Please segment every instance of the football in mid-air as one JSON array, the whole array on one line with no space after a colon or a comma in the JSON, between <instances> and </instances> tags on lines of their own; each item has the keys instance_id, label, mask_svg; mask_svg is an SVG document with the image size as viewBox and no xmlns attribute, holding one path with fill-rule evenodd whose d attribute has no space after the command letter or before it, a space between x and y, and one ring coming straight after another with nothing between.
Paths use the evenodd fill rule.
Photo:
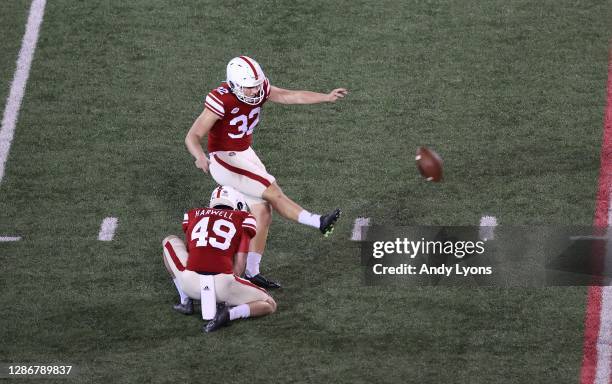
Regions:
<instances>
[{"instance_id":1,"label":"football in mid-air","mask_svg":"<svg viewBox=\"0 0 612 384\"><path fill-rule=\"evenodd\" d=\"M438 182L442 180L443 170L443 162L440 156L436 152L429 148L422 146L417 149L416 157L415 158L417 167L421 175L428 181Z\"/></svg>"}]
</instances>

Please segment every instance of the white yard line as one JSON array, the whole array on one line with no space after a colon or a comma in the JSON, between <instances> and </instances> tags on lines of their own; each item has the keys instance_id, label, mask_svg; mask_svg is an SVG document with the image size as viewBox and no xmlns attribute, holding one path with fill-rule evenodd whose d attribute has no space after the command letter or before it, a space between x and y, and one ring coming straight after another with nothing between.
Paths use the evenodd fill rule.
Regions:
<instances>
[{"instance_id":1,"label":"white yard line","mask_svg":"<svg viewBox=\"0 0 612 384\"><path fill-rule=\"evenodd\" d=\"M32 61L38 38L40 26L43 18L46 0L33 0L30 9L25 34L23 38L22 43L17 62L16 69L7 100L0 129L0 182L2 181L5 171L5 167L13 137L20 108L29 74Z\"/></svg>"},{"instance_id":2,"label":"white yard line","mask_svg":"<svg viewBox=\"0 0 612 384\"><path fill-rule=\"evenodd\" d=\"M114 217L106 217L102 222L100 230L98 237L98 240L103 241L112 241L118 224L118 218Z\"/></svg>"},{"instance_id":3,"label":"white yard line","mask_svg":"<svg viewBox=\"0 0 612 384\"><path fill-rule=\"evenodd\" d=\"M370 223L370 218L364 217L359 217L355 219L355 220L351 238L352 241L364 241L365 239L365 233L367 229L362 229L368 227Z\"/></svg>"},{"instance_id":4,"label":"white yard line","mask_svg":"<svg viewBox=\"0 0 612 384\"><path fill-rule=\"evenodd\" d=\"M480 220L479 237L481 240L485 241L494 239L494 235L495 227L498 225L496 217L492 216L482 216Z\"/></svg>"},{"instance_id":5,"label":"white yard line","mask_svg":"<svg viewBox=\"0 0 612 384\"><path fill-rule=\"evenodd\" d=\"M20 241L21 239L21 237L17 236L0 236L0 242L13 242Z\"/></svg>"}]
</instances>

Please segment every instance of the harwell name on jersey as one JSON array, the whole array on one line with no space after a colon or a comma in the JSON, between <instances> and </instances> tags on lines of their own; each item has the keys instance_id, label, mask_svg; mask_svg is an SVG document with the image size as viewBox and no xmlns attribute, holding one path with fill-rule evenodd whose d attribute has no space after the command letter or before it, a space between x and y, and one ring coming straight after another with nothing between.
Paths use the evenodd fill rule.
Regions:
<instances>
[{"instance_id":1,"label":"harwell name on jersey","mask_svg":"<svg viewBox=\"0 0 612 384\"><path fill-rule=\"evenodd\" d=\"M200 209L196 210L195 215L196 217L208 215L212 215L225 218L231 220L233 216L233 212L232 211L224 210L213 209L207 208L209 209Z\"/></svg>"}]
</instances>

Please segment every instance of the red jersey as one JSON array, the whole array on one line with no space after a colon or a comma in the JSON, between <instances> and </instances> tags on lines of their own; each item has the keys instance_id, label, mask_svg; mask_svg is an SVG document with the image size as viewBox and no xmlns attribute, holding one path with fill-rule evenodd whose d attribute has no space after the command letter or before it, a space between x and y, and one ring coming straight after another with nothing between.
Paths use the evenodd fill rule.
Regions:
<instances>
[{"instance_id":1,"label":"red jersey","mask_svg":"<svg viewBox=\"0 0 612 384\"><path fill-rule=\"evenodd\" d=\"M256 105L249 105L239 100L231 91L228 84L224 82L217 88L211 91L206 97L204 107L220 117L213 126L208 135L208 149L209 153L217 151L242 151L248 149L252 142L252 134L259 121L261 109L262 105L266 102L269 97L270 91L270 84L267 78L263 84L264 97L260 103Z\"/></svg>"},{"instance_id":2,"label":"red jersey","mask_svg":"<svg viewBox=\"0 0 612 384\"><path fill-rule=\"evenodd\" d=\"M186 235L186 241L188 253L188 257L186 269L198 272L233 273L233 258L245 236L252 238L256 233L256 220L249 212L208 208L195 208L186 213L183 222L183 230Z\"/></svg>"}]
</instances>

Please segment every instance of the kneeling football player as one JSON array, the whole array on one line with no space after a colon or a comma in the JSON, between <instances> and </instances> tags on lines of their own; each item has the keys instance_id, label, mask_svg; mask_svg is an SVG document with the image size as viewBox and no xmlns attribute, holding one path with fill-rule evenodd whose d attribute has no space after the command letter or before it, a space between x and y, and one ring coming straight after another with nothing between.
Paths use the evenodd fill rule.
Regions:
<instances>
[{"instance_id":1,"label":"kneeling football player","mask_svg":"<svg viewBox=\"0 0 612 384\"><path fill-rule=\"evenodd\" d=\"M172 277L181 299L174 309L185 314L193 314L193 299L201 300L203 319L210 320L204 327L204 332L211 332L229 324L231 320L242 318L264 316L276 311L276 303L266 291L247 280L238 277L244 270L246 253L238 253L240 248L247 249L250 239L256 235L256 219L247 212L241 210L244 205L241 194L232 187L216 187L211 196L209 208L195 208L185 214L182 226L186 239L185 243L175 235L168 236L162 242L165 266Z\"/></svg>"}]
</instances>

